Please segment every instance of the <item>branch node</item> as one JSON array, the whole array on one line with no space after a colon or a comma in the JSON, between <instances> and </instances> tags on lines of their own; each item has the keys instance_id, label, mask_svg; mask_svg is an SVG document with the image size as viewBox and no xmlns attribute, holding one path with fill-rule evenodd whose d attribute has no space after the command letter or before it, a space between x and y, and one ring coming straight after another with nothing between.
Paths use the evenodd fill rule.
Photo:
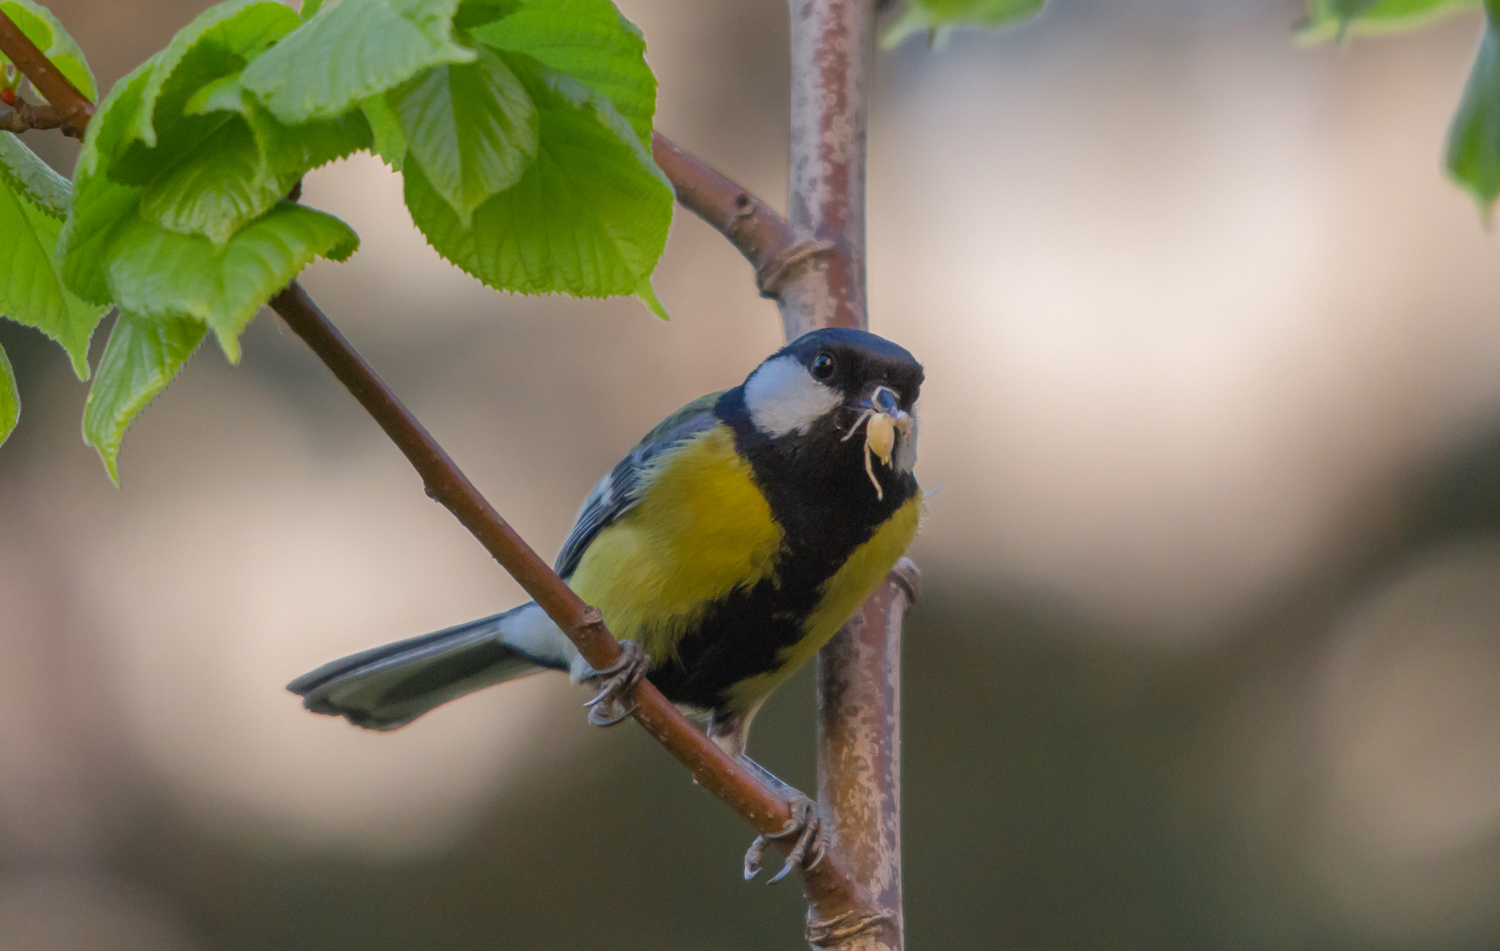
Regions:
<instances>
[{"instance_id":1,"label":"branch node","mask_svg":"<svg viewBox=\"0 0 1500 951\"><path fill-rule=\"evenodd\" d=\"M593 633L606 633L601 612L595 607L589 606L580 619L574 626L574 630L581 633L589 629L593 629Z\"/></svg>"},{"instance_id":2,"label":"branch node","mask_svg":"<svg viewBox=\"0 0 1500 951\"><path fill-rule=\"evenodd\" d=\"M810 914L805 931L805 938L811 945L821 948L829 948L859 936L896 923L896 918L892 913L885 911L869 913L856 909L825 919L815 919Z\"/></svg>"},{"instance_id":3,"label":"branch node","mask_svg":"<svg viewBox=\"0 0 1500 951\"><path fill-rule=\"evenodd\" d=\"M908 605L913 604L917 601L920 594L921 580L921 572L915 563L908 557L903 556L892 570L889 577L903 589Z\"/></svg>"},{"instance_id":4,"label":"branch node","mask_svg":"<svg viewBox=\"0 0 1500 951\"><path fill-rule=\"evenodd\" d=\"M81 139L84 134L56 109L48 104L34 105L19 97L13 97L9 104L12 110L0 115L0 130L18 134L31 130L58 129L68 136Z\"/></svg>"},{"instance_id":5,"label":"branch node","mask_svg":"<svg viewBox=\"0 0 1500 951\"><path fill-rule=\"evenodd\" d=\"M797 270L823 256L838 254L835 243L828 240L801 240L786 248L757 269L755 282L762 297L777 298L785 281Z\"/></svg>"}]
</instances>

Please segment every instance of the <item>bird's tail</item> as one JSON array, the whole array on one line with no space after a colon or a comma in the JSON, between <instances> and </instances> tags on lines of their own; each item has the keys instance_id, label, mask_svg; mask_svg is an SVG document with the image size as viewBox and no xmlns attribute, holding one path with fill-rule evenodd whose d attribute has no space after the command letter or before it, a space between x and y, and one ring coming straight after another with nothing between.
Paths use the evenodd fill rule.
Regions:
<instances>
[{"instance_id":1,"label":"bird's tail","mask_svg":"<svg viewBox=\"0 0 1500 951\"><path fill-rule=\"evenodd\" d=\"M476 690L545 669L567 670L571 659L567 640L534 602L506 612L421 636L364 651L332 662L294 680L287 689L303 697L304 706L315 713L341 715L359 727L388 731L407 724L435 707Z\"/></svg>"}]
</instances>

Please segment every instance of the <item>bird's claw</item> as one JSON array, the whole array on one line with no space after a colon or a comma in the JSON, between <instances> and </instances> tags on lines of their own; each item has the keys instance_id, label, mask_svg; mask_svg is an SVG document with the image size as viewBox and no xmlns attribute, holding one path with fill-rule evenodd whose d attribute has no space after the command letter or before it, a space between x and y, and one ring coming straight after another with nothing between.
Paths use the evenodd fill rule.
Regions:
<instances>
[{"instance_id":1,"label":"bird's claw","mask_svg":"<svg viewBox=\"0 0 1500 951\"><path fill-rule=\"evenodd\" d=\"M599 687L599 693L584 705L589 708L588 721L591 725L602 727L613 726L629 718L638 707L633 704L627 708L621 698L644 677L650 668L651 659L634 640L620 641L621 656L615 663L586 677L586 681Z\"/></svg>"},{"instance_id":2,"label":"bird's claw","mask_svg":"<svg viewBox=\"0 0 1500 951\"><path fill-rule=\"evenodd\" d=\"M795 835L797 839L781 870L768 880L767 885L775 885L800 866L809 871L819 865L827 853L827 840L822 828L822 820L817 814L814 802L803 796L791 802L792 817L778 833L759 835L748 849L744 861L744 877L748 882L760 873L765 850L771 840L785 839Z\"/></svg>"}]
</instances>

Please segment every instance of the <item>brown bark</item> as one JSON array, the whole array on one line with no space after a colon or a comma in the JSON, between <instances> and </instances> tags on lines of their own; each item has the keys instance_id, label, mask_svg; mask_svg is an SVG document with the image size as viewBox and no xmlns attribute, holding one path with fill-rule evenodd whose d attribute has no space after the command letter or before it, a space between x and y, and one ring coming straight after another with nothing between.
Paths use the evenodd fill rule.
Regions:
<instances>
[{"instance_id":1,"label":"brown bark","mask_svg":"<svg viewBox=\"0 0 1500 951\"><path fill-rule=\"evenodd\" d=\"M60 72L6 14L0 11L0 49L28 79L32 85L58 112L63 119L62 127L70 134L79 137L95 111L94 105Z\"/></svg>"}]
</instances>

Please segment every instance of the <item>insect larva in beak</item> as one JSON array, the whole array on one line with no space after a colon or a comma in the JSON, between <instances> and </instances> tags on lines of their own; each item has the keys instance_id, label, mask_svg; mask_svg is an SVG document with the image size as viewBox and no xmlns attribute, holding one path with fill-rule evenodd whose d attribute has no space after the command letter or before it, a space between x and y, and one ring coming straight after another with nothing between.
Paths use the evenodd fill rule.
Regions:
<instances>
[{"instance_id":1,"label":"insect larva in beak","mask_svg":"<svg viewBox=\"0 0 1500 951\"><path fill-rule=\"evenodd\" d=\"M866 440L868 448L885 464L889 467L896 436L897 425L893 417L884 413L874 413L866 425Z\"/></svg>"},{"instance_id":2,"label":"insect larva in beak","mask_svg":"<svg viewBox=\"0 0 1500 951\"><path fill-rule=\"evenodd\" d=\"M871 459L872 455L879 457L882 463L889 466L894 445L898 423L892 416L879 412L870 412L866 427L866 434L864 450L865 469L876 491L878 500L883 500L883 489L873 470Z\"/></svg>"}]
</instances>

